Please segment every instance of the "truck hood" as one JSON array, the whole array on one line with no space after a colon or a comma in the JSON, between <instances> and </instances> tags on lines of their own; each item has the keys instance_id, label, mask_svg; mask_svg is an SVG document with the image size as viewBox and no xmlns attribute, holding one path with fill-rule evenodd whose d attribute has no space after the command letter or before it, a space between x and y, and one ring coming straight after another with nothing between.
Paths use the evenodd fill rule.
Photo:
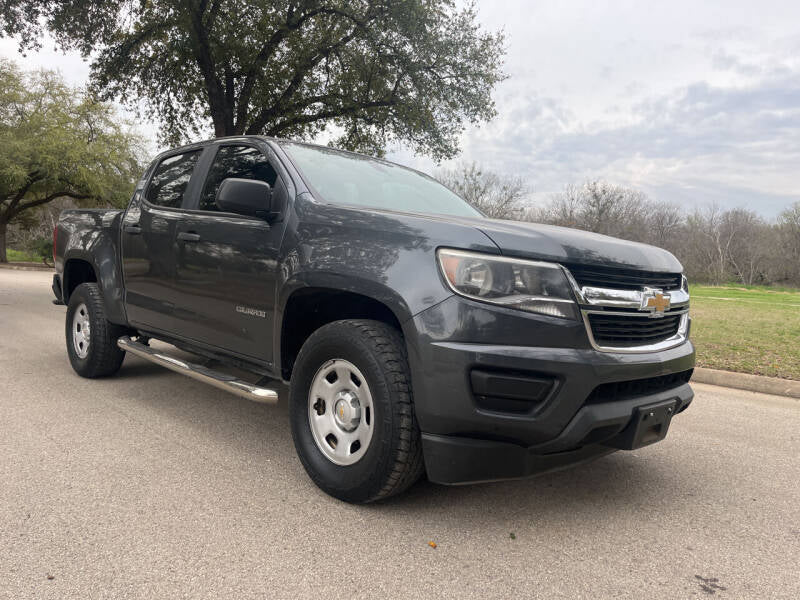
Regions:
<instances>
[{"instance_id":1,"label":"truck hood","mask_svg":"<svg viewBox=\"0 0 800 600\"><path fill-rule=\"evenodd\" d=\"M467 230L481 232L484 242L489 241L505 256L562 263L680 274L684 268L674 255L663 249L649 245L576 229L535 223L477 217L464 217L398 212L389 210L355 209L364 212L394 216L401 222L425 233L425 237L436 245L486 251L473 235L468 234ZM385 224L372 223L375 228L387 227L395 233L398 229L398 221L390 220Z\"/></svg>"},{"instance_id":2,"label":"truck hood","mask_svg":"<svg viewBox=\"0 0 800 600\"><path fill-rule=\"evenodd\" d=\"M679 273L683 271L681 264L670 252L653 246L575 229L534 223L476 217L464 217L403 212L393 210L310 203L322 222L342 221L342 210L349 212L346 222L359 225L350 234L356 239L368 232L395 235L407 235L430 247L451 247L486 252L498 251L505 256L570 264L670 273Z\"/></svg>"},{"instance_id":3,"label":"truck hood","mask_svg":"<svg viewBox=\"0 0 800 600\"><path fill-rule=\"evenodd\" d=\"M485 219L474 225L490 238L500 249L504 255L553 261L565 263L582 264L665 272L679 272L683 270L679 261L668 251L648 245L575 229L531 223L490 219Z\"/></svg>"},{"instance_id":4,"label":"truck hood","mask_svg":"<svg viewBox=\"0 0 800 600\"><path fill-rule=\"evenodd\" d=\"M456 225L473 227L489 238L499 249L503 255L515 257L564 263L675 273L683 270L679 261L668 251L648 245L575 229L533 223L493 219L444 216L428 216L428 220L434 220Z\"/></svg>"}]
</instances>

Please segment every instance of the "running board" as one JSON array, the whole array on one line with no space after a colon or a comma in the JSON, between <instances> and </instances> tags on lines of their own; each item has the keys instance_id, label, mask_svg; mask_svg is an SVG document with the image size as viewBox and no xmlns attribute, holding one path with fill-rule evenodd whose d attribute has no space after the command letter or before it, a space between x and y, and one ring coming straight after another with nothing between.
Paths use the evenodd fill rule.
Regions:
<instances>
[{"instance_id":1,"label":"running board","mask_svg":"<svg viewBox=\"0 0 800 600\"><path fill-rule=\"evenodd\" d=\"M258 386L224 373L218 372L198 364L191 363L175 358L132 339L128 336L122 336L117 341L117 345L123 350L176 372L234 394L252 401L269 404L275 404L279 401L277 392L273 389Z\"/></svg>"}]
</instances>

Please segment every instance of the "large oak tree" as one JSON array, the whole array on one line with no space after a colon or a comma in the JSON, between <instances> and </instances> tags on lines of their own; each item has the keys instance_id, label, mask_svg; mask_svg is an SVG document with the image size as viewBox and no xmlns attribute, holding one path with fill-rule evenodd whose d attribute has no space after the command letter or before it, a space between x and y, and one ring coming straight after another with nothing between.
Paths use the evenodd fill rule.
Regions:
<instances>
[{"instance_id":1,"label":"large oak tree","mask_svg":"<svg viewBox=\"0 0 800 600\"><path fill-rule=\"evenodd\" d=\"M459 7L450 0L6 0L0 10L0 30L17 38L24 48L38 45L46 29L63 49L76 49L92 58L92 81L103 94L142 108L163 123L163 141L178 142L205 133L211 124L215 135L263 134L307 139L328 129L339 146L380 154L390 142L401 140L417 151L438 159L456 155L459 135L467 123L485 122L495 114L490 92L503 77L501 63L504 50L502 34L483 31L478 25L474 6Z\"/></svg>"}]
</instances>

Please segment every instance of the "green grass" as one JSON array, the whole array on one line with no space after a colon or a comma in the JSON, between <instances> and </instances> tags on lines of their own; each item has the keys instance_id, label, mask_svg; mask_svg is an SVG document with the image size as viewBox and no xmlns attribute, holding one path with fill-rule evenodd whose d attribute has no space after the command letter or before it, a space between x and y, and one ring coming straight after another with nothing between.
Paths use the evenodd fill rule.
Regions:
<instances>
[{"instance_id":1,"label":"green grass","mask_svg":"<svg viewBox=\"0 0 800 600\"><path fill-rule=\"evenodd\" d=\"M7 258L9 262L31 262L42 263L42 257L28 251L24 251L7 248Z\"/></svg>"},{"instance_id":2,"label":"green grass","mask_svg":"<svg viewBox=\"0 0 800 600\"><path fill-rule=\"evenodd\" d=\"M731 286L691 286L692 338L698 350L698 366L769 376L800 380L800 289L729 285Z\"/></svg>"}]
</instances>

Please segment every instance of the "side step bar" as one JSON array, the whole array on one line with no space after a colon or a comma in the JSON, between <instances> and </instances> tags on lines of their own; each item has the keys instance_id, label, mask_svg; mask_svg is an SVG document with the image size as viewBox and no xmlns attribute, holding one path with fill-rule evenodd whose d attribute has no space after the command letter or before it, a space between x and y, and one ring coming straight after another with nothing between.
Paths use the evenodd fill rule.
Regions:
<instances>
[{"instance_id":1,"label":"side step bar","mask_svg":"<svg viewBox=\"0 0 800 600\"><path fill-rule=\"evenodd\" d=\"M215 371L198 364L190 363L170 356L139 342L132 340L128 335L118 338L117 345L123 350L169 369L252 401L269 404L275 404L279 401L277 392L273 389L258 386L247 382L230 375Z\"/></svg>"}]
</instances>

